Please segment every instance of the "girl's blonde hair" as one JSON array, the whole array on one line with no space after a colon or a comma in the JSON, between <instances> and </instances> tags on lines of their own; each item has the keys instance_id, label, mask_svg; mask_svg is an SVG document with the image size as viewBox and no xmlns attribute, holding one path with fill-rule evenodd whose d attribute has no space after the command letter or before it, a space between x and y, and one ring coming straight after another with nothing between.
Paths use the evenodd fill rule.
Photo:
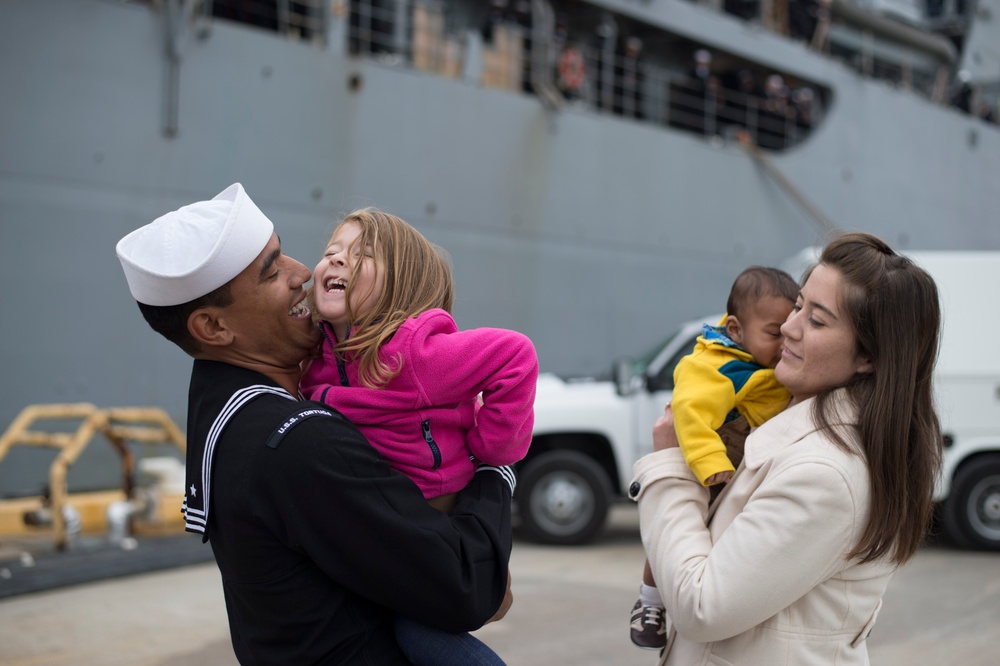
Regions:
<instances>
[{"instance_id":1,"label":"girl's blonde hair","mask_svg":"<svg viewBox=\"0 0 1000 666\"><path fill-rule=\"evenodd\" d=\"M346 290L347 312L351 322L352 336L336 345L333 351L342 355L350 355L359 362L359 380L368 388L381 388L402 370L402 357L382 361L379 357L379 350L406 320L434 308L451 312L454 294L451 268L444 250L432 243L404 220L375 208L370 207L350 212L338 225L337 230L345 224L356 223L361 231L346 251L352 256L363 255L365 248L370 248L376 260L375 271L384 275L383 288L370 312L358 318L350 306L355 285L354 278L362 263L355 262Z\"/></svg>"}]
</instances>

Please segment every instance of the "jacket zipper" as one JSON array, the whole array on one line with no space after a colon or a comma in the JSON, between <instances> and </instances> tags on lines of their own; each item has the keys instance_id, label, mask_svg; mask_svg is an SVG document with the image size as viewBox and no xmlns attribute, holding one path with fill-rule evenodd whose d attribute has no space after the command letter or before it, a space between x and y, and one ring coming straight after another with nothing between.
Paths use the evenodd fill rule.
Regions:
<instances>
[{"instance_id":1,"label":"jacket zipper","mask_svg":"<svg viewBox=\"0 0 1000 666\"><path fill-rule=\"evenodd\" d=\"M321 330L331 348L331 352L336 362L341 386L347 387L350 386L346 370L346 366L341 354L337 353L334 348L337 343L331 335L329 324L321 326ZM350 329L346 337L350 338ZM325 392L323 398L325 401Z\"/></svg>"},{"instance_id":2,"label":"jacket zipper","mask_svg":"<svg viewBox=\"0 0 1000 666\"><path fill-rule=\"evenodd\" d=\"M432 469L437 469L441 463L441 455L440 450L433 438L430 428L430 419L422 421L421 426L422 434L424 439L431 451L433 458L433 464Z\"/></svg>"}]
</instances>

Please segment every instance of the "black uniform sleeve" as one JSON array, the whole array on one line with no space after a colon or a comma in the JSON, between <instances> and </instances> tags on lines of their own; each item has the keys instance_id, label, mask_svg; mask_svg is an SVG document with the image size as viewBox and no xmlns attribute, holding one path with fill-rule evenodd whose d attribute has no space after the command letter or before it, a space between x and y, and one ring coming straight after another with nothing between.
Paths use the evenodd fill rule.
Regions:
<instances>
[{"instance_id":1,"label":"black uniform sleeve","mask_svg":"<svg viewBox=\"0 0 1000 666\"><path fill-rule=\"evenodd\" d=\"M393 470L352 424L338 414L332 417L312 418L298 423L267 451L268 460L258 485L260 506L275 514L266 521L281 528L283 542L304 554L335 582L388 609L446 631L477 630L496 612L505 594L511 545L511 479L493 469L476 474L449 515L430 507L413 481Z\"/></svg>"}]
</instances>

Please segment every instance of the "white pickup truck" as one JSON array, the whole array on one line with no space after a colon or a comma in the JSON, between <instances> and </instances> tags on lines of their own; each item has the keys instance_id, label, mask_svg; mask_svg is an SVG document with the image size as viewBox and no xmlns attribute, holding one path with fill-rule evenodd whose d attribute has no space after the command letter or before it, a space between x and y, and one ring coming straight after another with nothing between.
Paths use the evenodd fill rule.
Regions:
<instances>
[{"instance_id":1,"label":"white pickup truck","mask_svg":"<svg viewBox=\"0 0 1000 666\"><path fill-rule=\"evenodd\" d=\"M521 531L532 540L556 544L579 544L594 538L604 526L610 504L624 498L635 460L652 450L652 425L670 399L673 387L673 370L680 358L691 350L704 322L717 323L721 314L683 325L675 334L640 358L615 361L608 378L566 380L544 373L538 379L533 442L527 458L520 463L516 502ZM1000 551L1000 355L995 340L1000 327L1000 310L988 295L1000 282L1000 252L913 252L908 255L930 272L938 284L944 316L943 334L936 374L936 399L944 437L944 463L937 490L939 526L956 545ZM805 253L785 266L796 277L812 255Z\"/></svg>"}]
</instances>

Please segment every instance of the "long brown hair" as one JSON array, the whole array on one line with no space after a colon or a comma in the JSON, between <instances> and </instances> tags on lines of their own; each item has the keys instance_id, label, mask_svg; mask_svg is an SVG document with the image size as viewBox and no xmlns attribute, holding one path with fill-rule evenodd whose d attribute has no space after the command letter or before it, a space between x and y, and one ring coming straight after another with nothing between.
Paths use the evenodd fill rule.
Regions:
<instances>
[{"instance_id":1,"label":"long brown hair","mask_svg":"<svg viewBox=\"0 0 1000 666\"><path fill-rule=\"evenodd\" d=\"M402 358L380 359L379 350L406 320L436 307L451 312L454 297L451 267L443 250L430 242L409 224L394 215L370 207L354 211L344 217L337 228L348 223L356 223L361 231L346 252L353 253L356 248L371 248L376 260L376 271L384 271L383 289L369 313L357 317L350 307L355 281L349 279L346 291L347 310L353 332L350 338L337 344L334 352L350 356L359 362L359 379L368 388L381 388L402 370ZM352 270L352 279L362 264L357 261Z\"/></svg>"},{"instance_id":2,"label":"long brown hair","mask_svg":"<svg viewBox=\"0 0 1000 666\"><path fill-rule=\"evenodd\" d=\"M878 237L856 232L836 238L824 249L818 263L837 269L846 283L839 302L853 328L858 353L872 362L873 371L856 375L845 388L857 410L857 431L869 471L871 506L865 530L850 555L867 562L886 556L900 565L910 558L923 542L932 513L934 484L941 464L942 444L939 421L933 404L932 381L940 337L940 307L937 288L932 278L907 258L899 255ZM844 449L851 448L833 426L829 391L819 394L815 406L816 419Z\"/></svg>"}]
</instances>

